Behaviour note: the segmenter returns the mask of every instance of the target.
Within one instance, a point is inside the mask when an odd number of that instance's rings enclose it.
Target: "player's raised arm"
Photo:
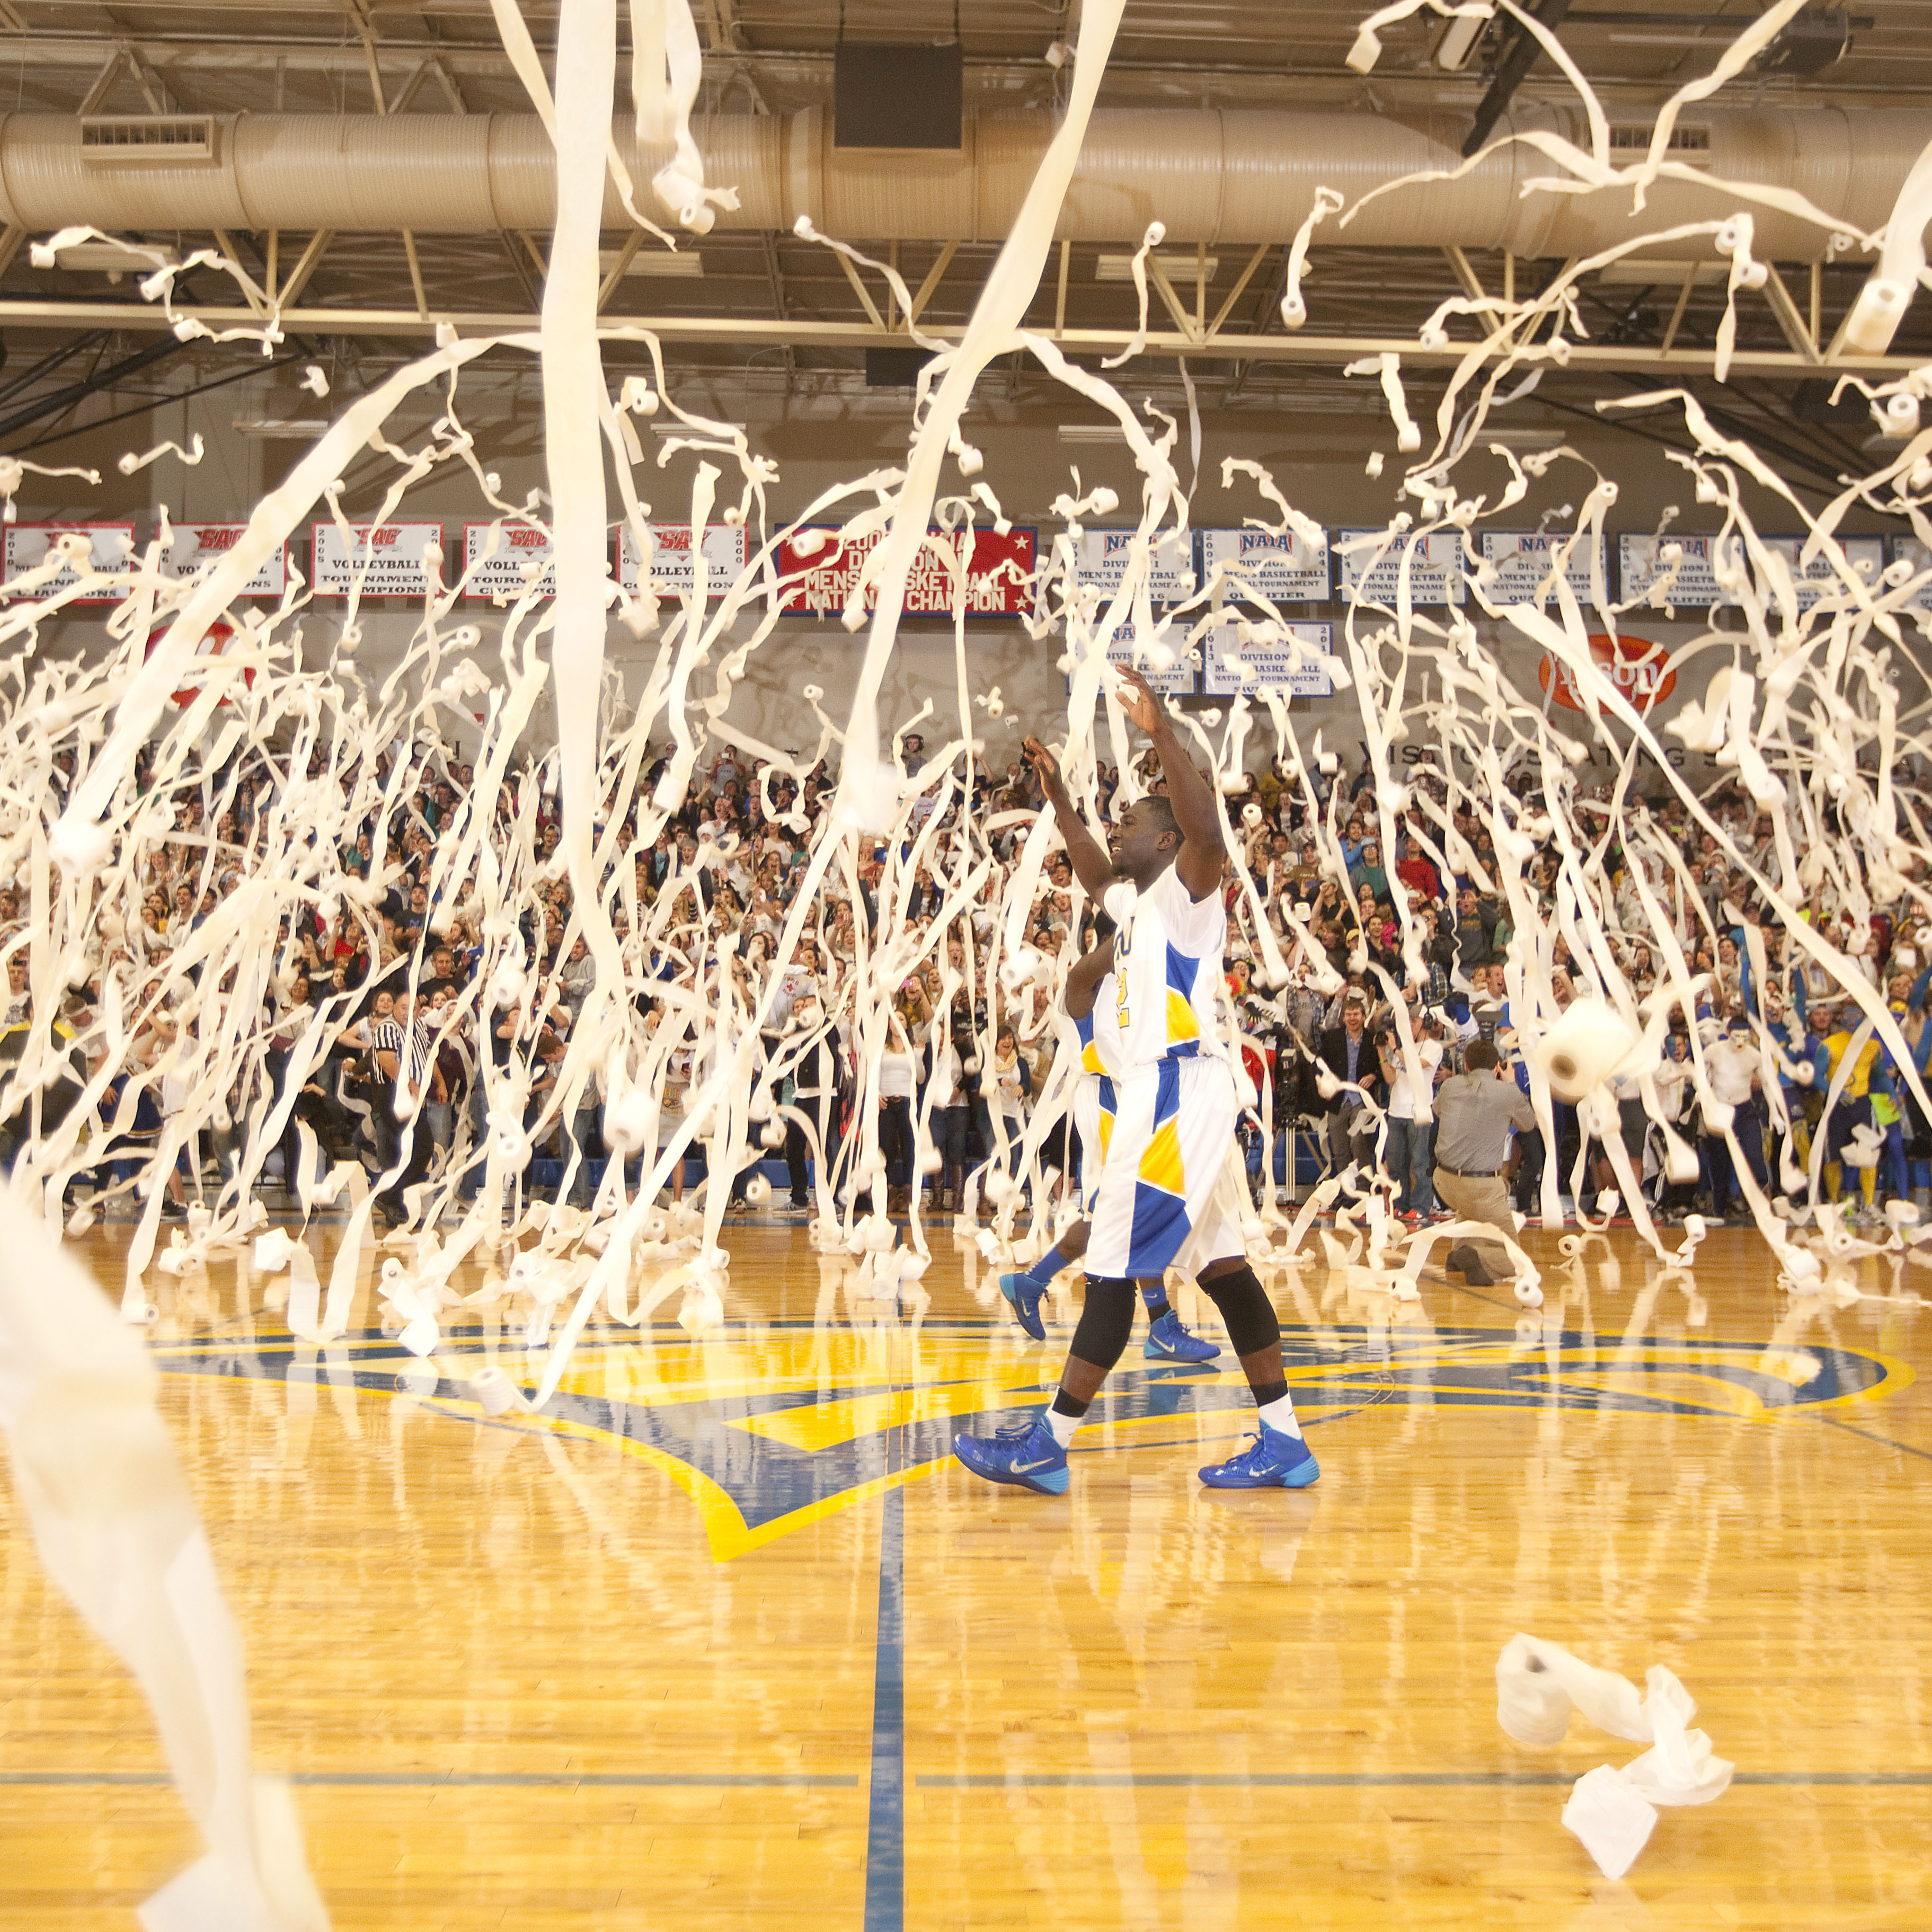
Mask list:
[[[1115,878],[1108,855],[1092,834],[1066,790],[1057,759],[1037,739],[1030,736],[1023,740],[1023,752],[1040,778],[1045,796],[1060,827],[1071,866],[1085,891],[1097,902]]]
[[[1174,818],[1183,840],[1174,862],[1175,873],[1194,899],[1201,901],[1220,888],[1226,862],[1226,850],[1216,802],[1211,788],[1181,745],[1166,712],[1143,676],[1132,668],[1119,668],[1117,697],[1132,723],[1149,736],[1160,759]]]

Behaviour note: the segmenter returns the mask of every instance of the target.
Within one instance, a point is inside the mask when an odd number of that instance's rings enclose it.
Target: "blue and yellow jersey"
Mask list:
[[[1117,932],[1109,1024],[1102,1022],[1102,1053],[1117,1042],[1118,1065],[1124,1076],[1168,1060],[1204,1054],[1221,1057],[1214,1009],[1215,991],[1221,980],[1227,921],[1219,891],[1196,902],[1170,866],[1146,892],[1138,893]]]

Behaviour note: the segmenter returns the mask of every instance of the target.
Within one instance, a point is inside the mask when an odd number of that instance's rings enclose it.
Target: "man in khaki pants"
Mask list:
[[[1478,1038],[1464,1052],[1464,1072],[1442,1082],[1433,1100],[1438,1126],[1434,1180],[1437,1198],[1456,1219],[1484,1222],[1502,1232],[1514,1233],[1515,1225],[1510,1196],[1501,1175],[1510,1127],[1526,1131],[1536,1124],[1531,1102],[1502,1066],[1494,1045]],[[1450,1250],[1446,1262],[1474,1286],[1488,1286],[1512,1270],[1506,1255],[1491,1243],[1464,1242]]]

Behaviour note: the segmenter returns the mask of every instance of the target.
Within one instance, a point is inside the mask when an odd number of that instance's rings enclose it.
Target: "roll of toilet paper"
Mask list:
[[[1604,1082],[1639,1043],[1639,1034],[1630,1022],[1605,1001],[1579,998],[1572,1003],[1532,1051],[1532,1064],[1540,1069],[1558,1099],[1575,1102]]]

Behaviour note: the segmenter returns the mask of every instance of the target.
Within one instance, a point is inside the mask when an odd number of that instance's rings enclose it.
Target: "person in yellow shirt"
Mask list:
[[[1891,1095],[1891,1083],[1882,1065],[1880,1047],[1876,1039],[1868,1037],[1860,1048],[1837,1101],[1829,1107],[1826,1121],[1826,1160],[1824,1172],[1828,1199],[1835,1203],[1840,1198],[1843,1157],[1858,1127],[1874,1125],[1873,1094]],[[1829,1082],[1835,1082],[1862,1015],[1848,1002],[1831,1022],[1823,1042],[1829,1060]],[[1876,1162],[1858,1168],[1864,1212],[1875,1212]]]

